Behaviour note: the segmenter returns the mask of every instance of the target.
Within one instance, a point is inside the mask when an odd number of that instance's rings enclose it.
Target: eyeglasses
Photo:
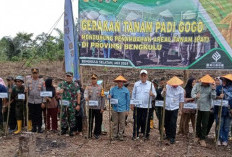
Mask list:
[[[65,76],[67,77],[71,77],[73,76],[67,75]]]

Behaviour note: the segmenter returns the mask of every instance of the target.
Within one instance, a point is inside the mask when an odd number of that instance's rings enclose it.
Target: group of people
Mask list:
[[[73,136],[76,132],[82,135],[83,117],[87,118],[87,137],[91,138],[92,134],[97,140],[102,133],[102,128],[103,114],[106,109],[106,101],[109,101],[109,108],[112,113],[111,117],[113,124],[112,139],[123,141],[123,135],[125,131],[126,118],[132,109],[134,118],[132,140],[138,140],[142,135],[144,139],[148,140],[150,136],[150,129],[153,128],[154,110],[159,122],[159,132],[162,138],[169,141],[172,145],[175,143],[178,115],[181,115],[179,129],[179,134],[188,135],[189,131],[189,122],[191,121],[196,142],[199,142],[201,146],[206,146],[205,140],[210,130],[215,119],[216,127],[215,131],[217,139],[217,145],[227,146],[231,120],[232,106],[232,75],[230,74],[224,76],[218,77],[214,80],[211,76],[207,75],[198,80],[190,77],[183,89],[184,82],[175,76],[166,82],[166,78],[156,79],[152,81],[148,81],[148,73],[145,69],[140,71],[140,80],[135,82],[131,94],[128,88],[124,86],[127,82],[126,78],[121,75],[114,79],[115,86],[110,89],[109,93],[103,91],[103,87],[98,82],[98,77],[95,73],[91,75],[91,83],[83,89],[80,81],[73,81],[73,72],[66,72],[65,79],[56,86],[51,78],[47,78],[44,82],[43,78],[39,78],[39,68],[31,69],[32,75],[27,77],[17,76],[16,78],[10,77],[7,78],[7,86],[1,78],[0,81],[0,93],[8,93],[8,97],[0,99],[0,109],[4,112],[0,112],[0,129],[3,129],[3,121],[8,122],[9,130],[15,134],[22,133],[22,126],[27,126],[27,131],[42,133],[42,120],[44,117],[45,131],[52,130],[57,133],[58,127],[58,118],[60,115],[60,131],[61,135],[69,134],[69,136]],[[45,91],[50,92],[49,96],[40,94]]]

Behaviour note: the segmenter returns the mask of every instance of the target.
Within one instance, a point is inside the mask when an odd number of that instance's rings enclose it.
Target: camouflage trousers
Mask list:
[[[68,129],[69,126],[70,128],[70,130],[75,128],[76,124],[76,122],[75,111],[76,111],[74,107],[73,106],[69,107],[71,106],[67,107],[63,107],[62,109],[61,118],[62,116],[61,123],[61,128],[64,129]]]

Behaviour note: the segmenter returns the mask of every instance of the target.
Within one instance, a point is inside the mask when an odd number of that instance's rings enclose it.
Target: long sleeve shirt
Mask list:
[[[200,97],[201,98],[197,99],[197,103],[199,106],[199,110],[202,111],[210,111],[211,107],[212,99],[215,99],[216,97],[216,90],[212,89],[212,87],[210,86],[202,86],[201,83],[196,83],[198,84],[195,84],[192,90],[191,94],[192,98],[196,98],[197,94],[200,93]]]
[[[132,99],[135,100],[141,100],[142,102],[142,104],[137,105],[137,107],[142,108],[148,108],[148,104],[150,109],[151,107],[152,109],[151,100],[152,102],[152,97],[150,95],[150,89],[151,91],[154,95],[155,98],[157,96],[156,91],[153,84],[149,81],[147,81],[144,83],[143,83],[140,81],[139,81],[135,83],[134,86],[132,93]],[[149,101],[150,98],[150,103]]]
[[[166,105],[165,109],[168,110],[172,111],[173,110],[179,109],[180,102],[181,103],[185,102],[184,101],[184,89],[180,86],[179,86],[175,88],[169,85],[166,85]]]
[[[88,98],[90,102],[91,101],[97,101],[98,103],[98,105],[96,106],[89,106],[90,109],[101,109],[103,110],[105,106],[105,101],[103,96],[101,96],[102,86],[98,85],[95,86],[91,85],[89,86],[87,86],[84,93],[84,97],[85,99]]]
[[[129,111],[130,99],[130,94],[129,90],[125,87],[119,88],[118,86],[114,86],[116,87],[113,87],[110,91],[111,98],[116,99],[118,99],[118,104],[112,104],[113,110],[116,112],[122,112]]]
[[[33,80],[35,79],[29,79],[26,84],[26,89],[27,87],[29,91],[27,92],[29,92],[28,95],[28,102],[32,104],[39,104],[43,102],[45,102],[45,100],[42,100],[44,99],[40,96],[40,92],[43,91],[45,91],[44,81],[41,79]]]
[[[223,87],[223,93],[224,95],[223,100],[224,100],[228,101],[228,105],[230,106],[227,107],[223,106],[222,109],[222,116],[228,116],[230,115],[229,110],[230,109],[232,109],[232,86],[223,86],[221,86],[221,85],[217,87],[216,90],[216,95],[219,96],[220,96],[221,93],[222,95],[222,87]],[[218,114],[219,106],[214,106],[214,114],[216,115]],[[218,100],[221,101],[221,99]]]

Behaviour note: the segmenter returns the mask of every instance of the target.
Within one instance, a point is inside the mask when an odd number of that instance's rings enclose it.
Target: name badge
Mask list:
[[[195,103],[185,103],[184,106],[185,109],[197,109],[197,104]]]
[[[8,98],[8,93],[0,93],[0,98]]]
[[[62,100],[61,103],[61,105],[65,106],[69,106],[70,102],[67,100]]]
[[[111,98],[110,101],[111,104],[118,104],[118,99],[115,99]]]
[[[222,106],[227,107],[228,107],[229,103],[228,100],[224,100],[221,102],[221,100],[214,100],[214,106],[221,106],[221,104],[222,102]]]
[[[89,102],[89,106],[98,106],[98,101],[96,101],[90,100]]]
[[[25,94],[18,94],[18,99],[21,100],[25,100]]]
[[[50,91],[42,91],[41,93],[40,91],[40,96],[43,97],[52,97],[52,92]]]
[[[140,107],[138,106],[142,104],[142,100],[130,100],[130,104],[134,104],[135,106]]]
[[[164,101],[158,101],[160,100],[156,101],[158,100],[155,101],[155,106],[158,107],[163,107],[164,103]]]

